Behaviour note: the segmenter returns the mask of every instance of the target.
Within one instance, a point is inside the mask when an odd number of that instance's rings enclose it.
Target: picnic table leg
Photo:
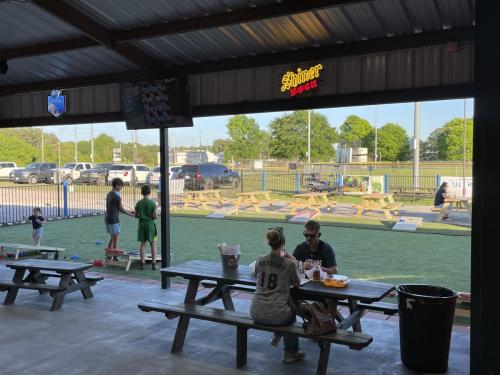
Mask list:
[[[390,212],[390,210],[386,209],[383,210],[383,211],[386,219],[390,221],[391,219],[392,221],[392,216]]]
[[[93,294],[87,281],[85,275],[83,271],[77,271],[76,273],[75,271],[75,276],[78,283],[79,284],[87,283],[86,284],[88,285],[80,290],[84,298],[85,299],[92,298]]]
[[[350,314],[352,314],[356,311],[357,307],[357,301],[355,300],[349,299],[348,301],[349,311],[350,309]],[[361,324],[359,320],[357,322],[353,323],[352,327],[354,332],[362,332]]]
[[[69,286],[71,278],[71,274],[69,273],[65,273],[61,274],[60,279],[59,286],[65,288],[65,290],[60,292],[57,292],[53,294],[53,302],[51,307],[51,311],[61,309],[64,299],[66,292],[66,290]]]
[[[55,251],[54,256],[54,260],[58,260],[59,258],[59,252],[57,251]]]
[[[33,282],[39,284],[46,284],[45,281],[45,279],[41,274],[39,270],[29,270],[29,273],[24,280],[26,282]],[[40,290],[39,289],[39,294],[43,294],[47,292]]]
[[[4,300],[4,305],[8,305],[14,303],[18,293],[19,288],[17,287],[9,287],[7,294]],[[16,269],[15,273],[12,280],[14,282],[21,282],[23,279],[24,274],[26,270],[27,269]]]
[[[326,375],[327,373],[328,364],[331,344],[328,342],[319,341],[318,343],[320,347],[320,353],[317,370],[317,375]]]
[[[174,339],[171,350],[172,353],[176,353],[182,349],[189,324],[190,318],[185,316],[181,316],[178,323]],[[186,303],[193,304],[195,301],[198,288],[199,284],[199,280],[190,279],[188,287],[186,293],[184,302]]]
[[[221,290],[221,295],[223,303],[225,309],[231,311],[235,311],[234,305],[232,299],[230,292],[230,288],[227,286],[223,286],[219,289]]]
[[[239,367],[246,365],[247,361],[247,330],[249,329],[242,327],[237,327],[237,347],[236,366]]]

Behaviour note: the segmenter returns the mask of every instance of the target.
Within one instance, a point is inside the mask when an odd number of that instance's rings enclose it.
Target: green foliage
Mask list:
[[[295,160],[307,160],[307,141],[308,137],[307,120],[308,115],[306,111],[295,111],[290,114],[286,114],[273,120],[269,125],[270,129],[269,151],[271,157],[280,159]],[[327,117],[311,110],[311,161],[317,162],[322,161],[329,161],[335,159],[335,152],[333,145],[338,139],[338,135],[336,129],[330,126]]]
[[[212,145],[210,149],[214,154],[219,154],[217,153],[223,152],[228,148],[230,141],[229,139],[215,139],[212,144]]]
[[[444,128],[437,128],[429,135],[426,141],[421,142],[420,147],[420,157],[422,161],[435,161],[440,160],[440,155],[438,141],[439,137],[444,130]]]
[[[373,144],[371,136],[374,131],[374,128],[367,120],[354,115],[350,115],[339,128],[340,132],[340,140],[346,143],[348,147],[362,147],[373,148]]]
[[[378,151],[382,156],[382,160],[389,161],[401,161],[408,160],[410,156],[410,150],[409,139],[405,129],[398,124],[389,123],[378,129]]]
[[[9,131],[11,129],[0,129],[0,161],[13,161],[20,167],[30,163],[34,157],[36,158],[38,154],[38,150],[32,145],[28,143],[17,134]]]
[[[463,144],[464,128],[463,118],[454,118],[445,124],[442,129],[444,129],[437,136],[437,146],[439,153],[439,158],[442,160],[463,160],[464,154]],[[466,154],[467,160],[471,160],[473,145],[473,119],[467,119],[466,124]]]
[[[230,141],[225,148],[225,159],[228,160],[233,159],[237,160],[242,159],[259,159],[261,154],[262,143],[265,138],[265,134],[259,127],[256,120],[245,115],[237,115],[230,118],[227,125],[227,131],[230,137]]]

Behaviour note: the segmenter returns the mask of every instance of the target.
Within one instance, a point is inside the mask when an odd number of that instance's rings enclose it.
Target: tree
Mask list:
[[[215,139],[213,142],[211,147],[210,148],[212,153],[217,154],[223,152],[227,149],[230,142],[230,140],[228,139]]]
[[[410,153],[409,139],[405,129],[398,124],[392,123],[387,123],[378,130],[378,152],[380,152],[383,160],[398,161],[408,160]]]
[[[225,156],[226,160],[233,159],[255,159],[259,158],[264,137],[264,132],[259,127],[256,120],[245,115],[237,115],[230,118],[227,125],[227,131],[230,137],[230,141],[226,148]]]
[[[270,156],[278,159],[299,160],[307,160],[307,141],[308,137],[307,120],[307,111],[296,111],[290,114],[286,114],[273,120],[270,124],[270,133],[269,148]],[[333,145],[338,139],[338,135],[336,129],[331,127],[327,119],[324,115],[311,111],[311,161],[327,161],[335,159],[335,152]]]
[[[354,115],[350,115],[339,128],[340,132],[340,140],[346,144],[351,147],[364,147],[368,148],[373,151],[373,145],[372,138],[370,138],[371,134],[374,132],[374,128],[367,120]]]
[[[422,161],[436,161],[440,159],[440,155],[438,141],[441,134],[445,129],[441,127],[434,130],[428,137],[426,141],[421,142],[420,151],[420,156]]]
[[[443,131],[437,136],[437,143],[439,151],[439,156],[441,160],[463,160],[464,153],[463,144],[464,126],[462,118],[456,118],[447,122],[443,127]],[[473,123],[472,119],[466,119],[466,138],[467,160],[471,160],[470,156],[472,155],[473,139]]]

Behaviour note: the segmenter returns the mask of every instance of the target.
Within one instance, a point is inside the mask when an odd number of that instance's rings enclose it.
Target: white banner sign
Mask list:
[[[449,194],[461,197],[463,196],[468,197],[472,197],[473,180],[472,177],[465,177],[465,196],[463,193],[463,184],[464,180],[463,177],[449,176],[441,176],[441,182],[448,182],[448,192]]]

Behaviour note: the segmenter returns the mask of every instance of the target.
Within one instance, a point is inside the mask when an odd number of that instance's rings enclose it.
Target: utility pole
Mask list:
[[[60,141],[58,138],[58,166],[60,169],[61,165],[61,154]]]
[[[307,153],[308,157],[308,164],[312,163],[311,162],[311,110],[308,110],[308,149]]]
[[[45,156],[44,153],[44,134],[43,127],[41,127],[41,156],[42,162],[46,161],[44,159]]]
[[[77,129],[75,125],[74,128],[74,161],[77,162],[78,162],[77,145]]]
[[[419,102],[415,102],[414,113],[414,141],[413,139],[414,144],[413,146],[414,150],[413,171],[413,187],[418,189],[419,185],[419,123],[420,111]]]
[[[375,106],[375,126],[375,136],[374,153],[374,161],[377,162],[377,143],[378,145],[377,135],[378,131],[377,126],[377,106]]]
[[[466,154],[467,131],[466,118],[466,98],[464,98],[464,107],[463,128],[463,190],[463,197],[467,196],[466,195],[466,163],[467,159]]]
[[[137,144],[136,146],[137,138],[137,130],[134,130],[133,133],[133,163],[135,164],[137,163],[136,158],[137,160]]]
[[[91,124],[91,157],[91,161],[93,165],[94,163],[94,124]]]

